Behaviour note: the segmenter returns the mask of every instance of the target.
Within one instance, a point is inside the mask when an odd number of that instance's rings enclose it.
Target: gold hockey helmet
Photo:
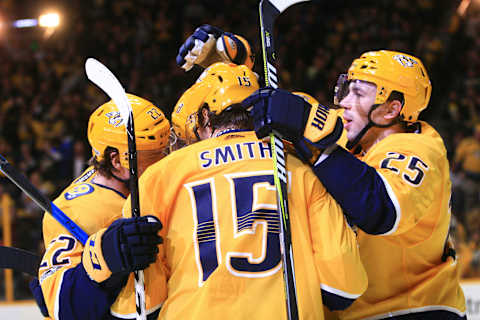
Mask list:
[[[359,58],[354,60],[348,71],[346,82],[347,86],[350,80],[360,80],[369,82],[375,84],[377,88],[375,104],[381,104],[386,102],[392,91],[397,91],[404,94],[404,104],[400,114],[402,120],[412,122],[417,120],[420,112],[426,108],[430,99],[432,87],[426,70],[420,59],[411,55],[395,51],[381,50],[363,53]],[[341,85],[337,83],[336,94],[344,92]]]
[[[240,65],[221,63],[216,63],[205,69],[195,84],[186,91],[180,98],[173,109],[172,118],[172,127],[177,137],[183,141],[189,143],[197,140],[195,132],[198,124],[198,118],[197,113],[204,104],[208,105],[210,111],[218,114],[230,106],[241,102],[255,91],[259,89],[259,86],[256,74],[245,65]]]
[[[118,109],[114,102],[111,100],[99,107],[91,114],[88,125],[88,140],[92,148],[93,155],[98,161],[102,160],[105,149],[110,146],[119,150],[121,165],[127,168],[129,167],[128,156],[128,145],[125,125]],[[147,151],[160,150],[168,146],[170,126],[168,121],[161,110],[149,101],[140,97],[127,93],[127,97],[130,103],[132,108],[136,140],[136,146],[138,151]]]

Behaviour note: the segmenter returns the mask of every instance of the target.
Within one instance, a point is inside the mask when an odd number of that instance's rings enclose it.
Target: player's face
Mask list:
[[[347,138],[351,141],[355,139],[362,129],[366,126],[369,121],[368,118],[368,114],[375,101],[376,93],[376,86],[375,84],[363,81],[352,81],[349,85],[349,89],[348,93],[340,102],[340,106],[345,109],[343,117],[345,130],[347,131]]]

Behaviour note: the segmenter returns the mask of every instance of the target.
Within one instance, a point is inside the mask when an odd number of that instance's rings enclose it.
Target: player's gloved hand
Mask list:
[[[106,280],[113,274],[120,272],[130,272],[145,269],[156,260],[158,249],[158,244],[162,244],[163,240],[157,233],[162,227],[161,222],[155,216],[141,216],[143,217],[125,218],[119,219],[113,222],[107,229],[103,229],[89,237],[84,249],[82,262],[86,271],[92,279],[100,283]]]
[[[281,89],[274,89],[270,87],[266,87],[258,90],[248,97],[242,102],[243,106],[249,109],[254,121],[254,128],[259,139],[263,138],[274,130],[280,134],[282,138],[294,144],[297,153],[305,160],[313,164],[321,153],[328,147],[336,142],[341,136],[343,129],[343,123],[336,110],[320,105],[311,105],[301,97]]]
[[[180,48],[176,58],[177,65],[188,71],[196,64],[205,68],[216,62],[223,62],[239,64],[246,64],[249,68],[253,68],[253,56],[249,45],[247,41],[241,37],[224,31],[216,27],[209,25],[202,25],[196,29],[192,35],[191,34]]]

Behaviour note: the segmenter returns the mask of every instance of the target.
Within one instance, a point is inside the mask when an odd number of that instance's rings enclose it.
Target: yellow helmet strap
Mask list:
[[[112,172],[111,173],[112,177],[118,181],[122,183],[126,186],[127,189],[129,189],[130,185],[131,178],[130,177],[127,179],[123,179],[119,177]]]

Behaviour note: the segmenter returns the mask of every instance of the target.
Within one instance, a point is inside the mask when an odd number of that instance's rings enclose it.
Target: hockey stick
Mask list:
[[[129,159],[130,179],[130,190],[132,217],[140,217],[140,211],[138,185],[137,155],[133,115],[132,109],[123,87],[119,81],[111,71],[104,65],[97,60],[92,58],[88,58],[85,64],[85,68],[88,79],[100,88],[113,100],[119,111],[125,125],[127,134]],[[136,320],[146,320],[145,290],[144,285],[144,275],[143,270],[134,271],[135,277],[136,307]]]
[[[270,142],[272,151],[274,166],[274,179],[277,192],[277,205],[280,211],[280,246],[282,254],[283,271],[287,312],[287,319],[294,320],[298,319],[298,308],[292,243],[287,189],[287,174],[284,147],[281,137],[281,135],[274,131],[270,135]],[[291,5],[308,0],[261,0],[259,5],[260,27],[265,78],[265,85],[278,89],[278,78],[275,66],[275,54],[273,34],[275,19]]]
[[[5,246],[0,246],[0,269],[11,269],[25,273],[36,277],[38,272],[38,268],[40,263],[41,257],[29,251],[13,247]]]
[[[84,231],[53,203],[44,196],[26,177],[17,170],[0,154],[0,169],[5,175],[34,201],[41,208],[45,211],[50,213],[53,217],[84,245],[88,238],[88,234]]]

